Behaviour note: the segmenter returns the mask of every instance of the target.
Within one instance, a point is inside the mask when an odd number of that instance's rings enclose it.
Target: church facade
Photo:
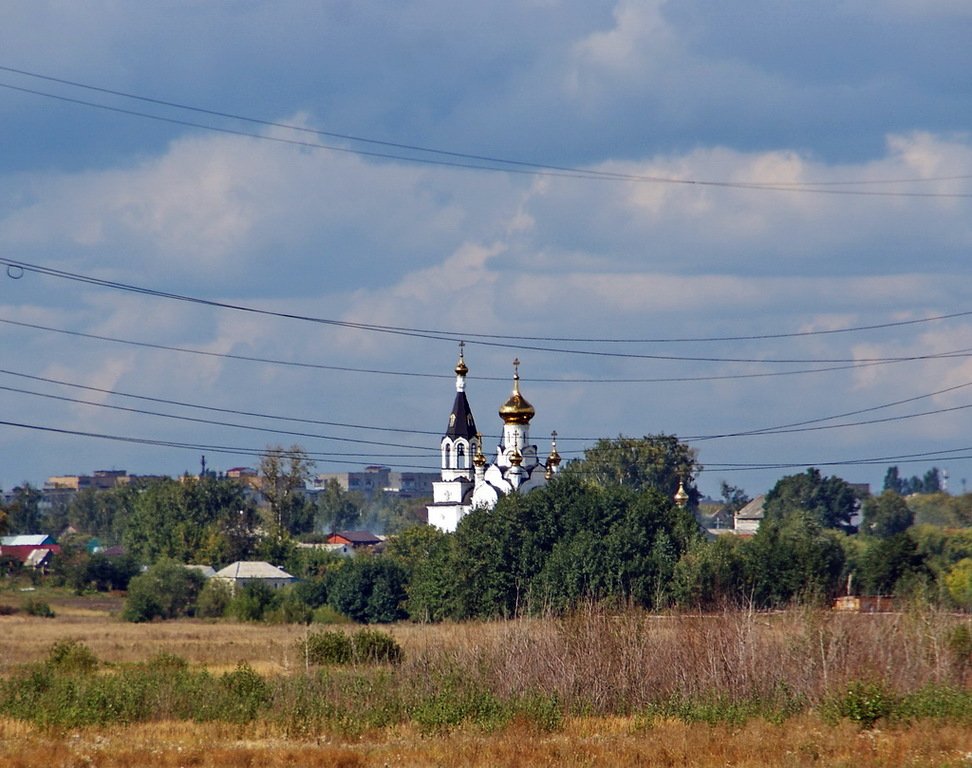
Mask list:
[[[525,492],[545,484],[558,471],[561,459],[556,449],[556,432],[552,433],[551,448],[546,460],[541,463],[537,446],[530,443],[529,426],[536,411],[520,392],[519,360],[514,360],[513,386],[511,396],[499,407],[498,414],[503,424],[502,436],[491,463],[483,450],[483,438],[477,427],[466,394],[466,378],[468,371],[460,344],[459,360],[455,368],[456,392],[446,431],[440,442],[441,480],[433,483],[433,503],[427,507],[429,524],[448,532],[455,531],[460,520],[475,507],[493,508],[501,496],[516,492]]]

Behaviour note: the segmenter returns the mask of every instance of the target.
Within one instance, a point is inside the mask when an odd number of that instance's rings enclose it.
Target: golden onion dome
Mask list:
[[[473,460],[474,467],[485,467],[487,463],[486,457],[482,450],[482,437],[481,433],[477,433],[477,448]]]
[[[528,424],[535,414],[535,409],[521,394],[519,390],[519,376],[518,372],[519,360],[514,359],[514,376],[513,391],[510,397],[499,409],[498,414],[505,424]]]
[[[459,358],[454,370],[457,376],[466,376],[469,370],[464,361],[463,352],[464,342],[460,342],[460,351]]]

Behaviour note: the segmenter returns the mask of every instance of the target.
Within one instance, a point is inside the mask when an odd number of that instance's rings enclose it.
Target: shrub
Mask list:
[[[234,617],[241,621],[262,621],[267,613],[275,609],[279,604],[279,597],[268,585],[258,582],[249,582],[242,589],[238,589],[230,602],[229,611]]]
[[[825,706],[825,714],[831,711],[833,715],[849,719],[864,728],[872,728],[879,719],[886,718],[895,711],[896,701],[894,696],[883,683],[872,681],[852,681],[844,692]]]
[[[55,612],[51,609],[50,605],[46,602],[32,598],[28,598],[23,605],[23,609],[28,615],[45,618],[51,618],[55,617]]]
[[[184,565],[171,560],[160,560],[145,572],[131,579],[126,600],[126,605],[122,615],[125,620],[135,622],[143,622],[155,619],[171,619],[193,614],[197,597],[202,587],[204,577],[196,570],[187,569]]]
[[[47,668],[62,674],[87,674],[95,670],[98,665],[97,656],[84,644],[72,638],[55,642],[49,649],[46,664]]]
[[[317,665],[332,664],[399,664],[404,656],[401,647],[393,637],[377,630],[364,629],[352,635],[337,631],[314,632],[298,644],[299,652],[304,655],[308,663]]]
[[[196,616],[203,618],[220,618],[225,616],[233,597],[230,585],[222,579],[209,579],[201,589],[196,604]]]

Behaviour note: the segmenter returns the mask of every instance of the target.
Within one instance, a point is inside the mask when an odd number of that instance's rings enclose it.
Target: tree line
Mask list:
[[[780,479],[764,499],[764,520],[755,535],[707,537],[692,514],[700,498],[693,481],[700,469],[694,451],[671,435],[600,440],[543,488],[502,498],[492,510],[474,509],[451,535],[418,523],[415,510],[388,515],[397,531],[381,552],[342,559],[320,550],[297,547],[297,536],[334,527],[355,527],[367,505],[334,483],[312,501],[299,491],[308,466],[299,450],[269,452],[260,496],[234,480],[212,477],[167,480],[77,495],[66,515],[77,530],[125,543],[129,559],[116,575],[106,561],[69,548],[60,562],[61,577],[78,589],[118,584],[134,576],[133,564],[168,567],[166,578],[194,579],[170,568],[171,563],[208,563],[217,567],[239,559],[261,559],[280,565],[301,580],[291,589],[271,595],[254,588],[240,595],[210,594],[218,588],[196,582],[167,592],[186,596],[177,607],[137,610],[143,617],[193,614],[301,621],[340,614],[361,622],[452,620],[566,612],[585,602],[653,609],[704,609],[743,604],[763,609],[800,601],[826,602],[849,589],[862,594],[894,594],[972,610],[972,527],[972,499],[938,494],[908,499],[891,488],[867,497],[843,479],[812,469]],[[736,509],[748,500],[742,490],[724,485],[723,496]],[[672,500],[680,484],[689,494],[684,508]],[[162,581],[134,583],[136,595]],[[937,517],[952,528],[922,522]]]

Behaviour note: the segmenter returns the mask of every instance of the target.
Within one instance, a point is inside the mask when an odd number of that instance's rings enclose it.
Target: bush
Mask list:
[[[228,583],[221,579],[209,579],[201,589],[196,604],[196,616],[203,618],[220,618],[226,615],[233,596],[232,589]]]
[[[237,590],[229,605],[229,612],[240,621],[262,621],[267,613],[278,607],[280,601],[278,594],[265,584],[256,581],[245,584],[242,588]]]
[[[55,618],[55,613],[48,603],[43,601],[32,598],[28,598],[23,605],[23,609],[28,615],[45,618]]]
[[[150,621],[154,619],[173,619],[182,616],[190,616],[194,614],[196,600],[203,584],[204,578],[197,570],[192,570],[177,562],[170,560],[160,560],[145,572],[131,579],[122,618],[127,621],[138,622]]]
[[[55,642],[49,649],[46,665],[49,669],[60,674],[88,674],[94,671],[98,665],[98,659],[86,645],[76,640],[67,639]]]
[[[364,629],[352,635],[333,630],[313,633],[298,643],[298,650],[306,659],[308,663],[317,665],[334,664],[397,664],[401,662],[403,655],[402,649],[394,638],[387,634],[376,630]]]
[[[853,681],[847,688],[845,692],[825,705],[825,713],[849,719],[864,728],[872,728],[878,720],[889,717],[894,711],[896,706],[896,699],[883,683],[871,681]]]

